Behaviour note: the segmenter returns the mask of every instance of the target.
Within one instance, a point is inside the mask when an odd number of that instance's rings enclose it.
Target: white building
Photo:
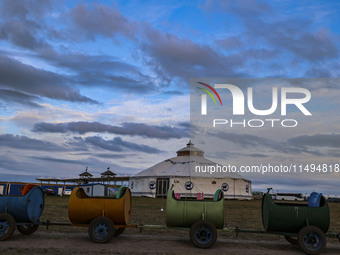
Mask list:
[[[106,196],[106,185],[99,183],[94,183],[90,184],[84,184],[79,187],[83,188],[86,194],[86,195],[91,196]]]
[[[157,164],[141,172],[130,178],[129,185],[133,196],[162,197],[166,196],[168,189],[173,186],[175,193],[179,193],[181,197],[196,197],[198,193],[204,193],[204,197],[212,197],[217,189],[223,189],[225,198],[230,199],[251,199],[252,195],[251,188],[251,181],[245,179],[240,175],[235,173],[223,172],[215,173],[211,174],[206,172],[199,171],[195,171],[196,167],[203,169],[210,166],[216,167],[221,165],[205,158],[203,151],[195,147],[190,141],[187,146],[177,151],[177,157],[171,158]]]

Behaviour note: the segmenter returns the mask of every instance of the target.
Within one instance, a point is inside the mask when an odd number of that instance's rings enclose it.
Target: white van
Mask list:
[[[300,193],[277,193],[276,196],[276,200],[289,201],[304,201],[304,198],[302,194]]]
[[[72,189],[65,189],[63,193],[63,195],[71,195],[72,191]]]

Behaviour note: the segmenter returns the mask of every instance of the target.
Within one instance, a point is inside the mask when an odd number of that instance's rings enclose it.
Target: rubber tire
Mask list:
[[[114,233],[113,237],[116,237],[122,234],[125,230],[125,228],[117,228],[119,229],[115,229],[115,233]]]
[[[37,231],[39,227],[39,225],[30,224],[28,225],[18,225],[17,228],[20,233],[24,235],[29,235]]]
[[[191,226],[190,231],[190,237],[191,241],[196,247],[201,248],[208,248],[210,247],[216,242],[217,238],[217,231],[215,226],[211,222],[204,220],[200,220],[196,222]]]
[[[9,214],[5,213],[0,213],[0,227],[2,227],[2,229],[0,229],[0,241],[2,241],[8,239],[12,236],[15,231],[16,223],[14,217]],[[6,222],[7,222],[6,226],[2,225]]]
[[[97,243],[105,243],[109,242],[112,238],[115,232],[114,224],[113,223],[109,218],[105,217],[97,217],[91,221],[88,231],[90,239],[94,242]]]
[[[298,236],[298,241],[300,248],[308,254],[313,255],[319,254],[323,252],[326,248],[327,243],[326,241],[326,237],[323,231],[318,228],[319,227],[311,226],[305,226],[299,231]],[[315,240],[315,237],[319,239],[319,246],[315,248],[311,247],[311,246],[313,242],[317,242],[318,240]],[[314,235],[308,237],[308,235],[312,235],[310,234]]]
[[[299,243],[298,242],[298,238],[293,237],[289,236],[284,236],[287,242],[288,242],[293,245],[298,245]]]

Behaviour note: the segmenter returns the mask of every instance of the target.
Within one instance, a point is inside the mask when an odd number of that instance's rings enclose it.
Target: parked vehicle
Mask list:
[[[69,195],[70,196],[72,192],[72,190],[70,189],[65,189],[63,193],[63,195]]]
[[[304,201],[304,198],[302,194],[300,193],[277,193],[276,196],[276,200],[289,201]]]
[[[253,191],[253,199],[256,200],[261,200],[263,196],[264,192],[258,191]]]
[[[56,195],[54,190],[52,188],[48,188],[46,189],[42,192],[46,195]]]

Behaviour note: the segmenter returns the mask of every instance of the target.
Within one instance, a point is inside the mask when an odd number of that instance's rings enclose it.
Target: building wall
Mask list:
[[[88,184],[84,185],[81,185],[85,192],[88,196],[105,196],[106,194],[106,185],[100,184]]]
[[[26,183],[20,183],[0,182],[0,194],[3,195],[21,195],[21,193]],[[78,186],[74,185],[70,185],[54,184],[45,184],[41,185],[37,183],[35,184],[39,186],[44,190],[45,190],[49,188],[54,190],[53,191],[55,192],[55,195],[62,195],[62,193],[65,189],[65,188],[69,189],[73,189],[73,188]]]
[[[141,196],[152,197],[156,197],[156,178],[144,177],[140,177],[138,178],[130,178],[129,185],[129,187],[132,193],[132,196]]]
[[[200,178],[178,177],[169,177],[169,188],[173,187],[174,193],[180,193],[180,197],[196,197],[198,193],[204,193],[204,197],[209,198],[213,197],[217,189],[222,189],[224,193],[225,199],[252,199],[252,195],[251,182],[246,180],[241,179],[223,178]],[[157,177],[131,177],[130,180],[129,187],[131,190],[133,196],[139,196],[156,197],[157,187]]]
[[[6,183],[0,183],[0,194],[2,195],[6,195],[7,194],[6,191],[7,193],[7,188],[8,184]]]

